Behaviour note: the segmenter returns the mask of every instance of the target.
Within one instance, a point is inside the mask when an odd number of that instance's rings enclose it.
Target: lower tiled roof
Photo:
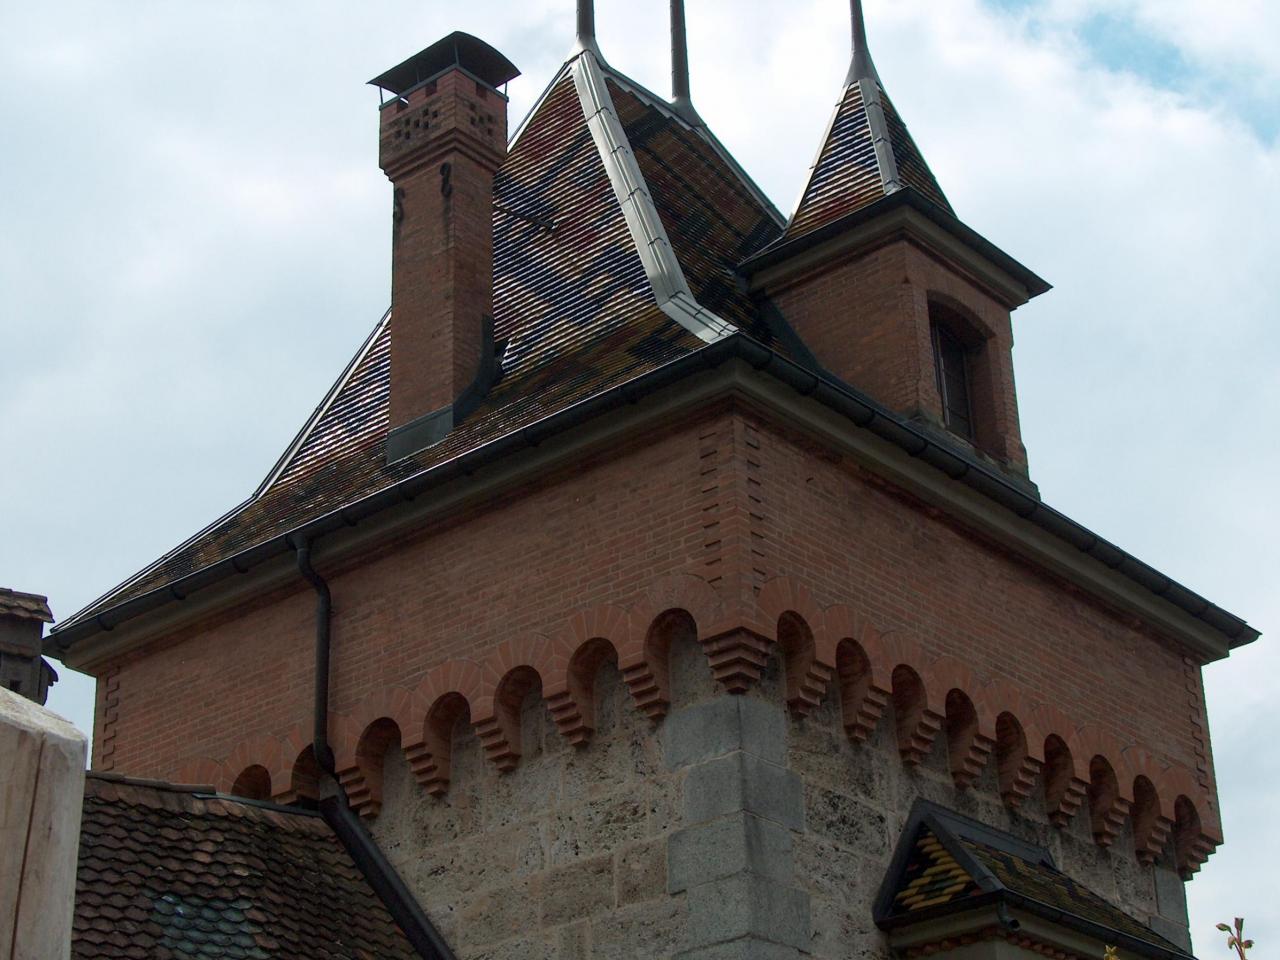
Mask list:
[[[877,922],[899,926],[953,912],[960,913],[997,899],[1053,917],[1064,926],[1127,939],[1128,948],[1164,958],[1190,955],[1116,906],[1057,869],[1046,850],[933,805],[918,804],[904,831],[877,908]]]
[[[73,960],[199,958],[214,960],[407,960],[418,956],[322,818],[304,812],[197,794],[194,790],[88,774],[80,839],[72,950]]]

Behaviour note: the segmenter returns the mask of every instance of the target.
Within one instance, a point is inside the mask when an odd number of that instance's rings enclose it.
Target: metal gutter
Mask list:
[[[62,658],[75,642],[100,631],[109,631],[134,618],[292,552],[291,541],[315,539],[358,524],[381,511],[412,500],[512,454],[529,449],[594,418],[635,403],[681,381],[738,359],[938,470],[1097,561],[1211,628],[1234,648],[1257,640],[1259,631],[1052,508],[986,466],[902,420],[850,386],[807,369],[738,332],[654,370],[318,518],[87,619],[66,623],[46,636],[45,653]]]
[[[416,952],[425,960],[456,960],[455,956],[393,865],[389,862],[360,819],[351,809],[344,789],[336,776],[334,755],[328,740],[332,601],[329,586],[311,563],[311,540],[303,538],[287,538],[295,552],[298,571],[316,593],[314,661],[313,755],[322,772],[324,794],[318,802],[319,813],[334,833]]]

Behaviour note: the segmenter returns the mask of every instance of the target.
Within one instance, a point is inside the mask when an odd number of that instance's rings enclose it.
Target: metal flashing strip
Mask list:
[[[699,305],[693,296],[612,102],[604,72],[591,51],[584,51],[570,64],[585,119],[621,208],[658,306],[666,314],[707,344],[737,332],[735,327]]]
[[[857,81],[865,108],[869,129],[873,143],[883,191],[887,195],[897,192],[902,186],[895,154],[892,145],[878,80],[874,76],[861,78]]]

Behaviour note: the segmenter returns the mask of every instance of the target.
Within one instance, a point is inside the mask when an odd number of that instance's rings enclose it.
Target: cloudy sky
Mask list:
[[[376,164],[376,93],[363,82],[450,30],[461,27],[496,44],[526,73],[511,86],[512,117],[523,116],[571,45],[571,0],[440,2],[67,0],[61,4],[0,3],[0,421],[8,438],[0,488],[0,585],[48,593],[56,613],[65,617],[243,498],[256,486],[385,307],[389,296],[389,189]],[[1057,285],[1015,316],[1019,394],[1032,471],[1047,501],[1264,630],[1280,628],[1277,581],[1280,379],[1280,3],[1260,0],[867,0],[873,50],[883,79],[962,219]],[[792,207],[847,66],[847,6],[840,0],[688,0],[695,100],[703,116],[785,213]],[[1243,913],[1266,952],[1280,942],[1271,866],[1280,856],[1273,801],[1280,781],[1274,637],[1206,669],[1227,841],[1190,888],[1196,942],[1204,954],[1222,953],[1212,923]],[[655,90],[667,89],[665,7],[662,0],[598,0],[599,37],[610,62]],[[50,704],[85,728],[91,726],[91,680],[65,675]]]

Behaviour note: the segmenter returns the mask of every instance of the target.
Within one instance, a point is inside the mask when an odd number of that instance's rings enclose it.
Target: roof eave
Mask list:
[[[839,419],[871,432],[915,460],[923,462],[1036,527],[1055,540],[1070,545],[1174,608],[1160,621],[1207,662],[1224,657],[1232,649],[1257,640],[1259,631],[1076,523],[957,448],[942,443],[845,384],[805,368],[740,333],[722,339],[663,366],[355,502],[142,595],[62,625],[45,638],[45,652],[75,667],[87,657],[66,658],[74,645],[204,589],[234,577],[290,552],[298,538],[313,539],[355,525],[374,515],[472,473],[484,466],[541,444],[603,414],[632,404],[736,359],[827,408]]]
[[[1012,309],[1052,289],[1052,285],[969,227],[951,213],[910,186],[903,188],[811,231],[778,242],[743,261],[738,267],[754,288],[778,283],[782,279],[886,238],[890,233],[906,231],[920,239],[947,247],[1005,304]]]

